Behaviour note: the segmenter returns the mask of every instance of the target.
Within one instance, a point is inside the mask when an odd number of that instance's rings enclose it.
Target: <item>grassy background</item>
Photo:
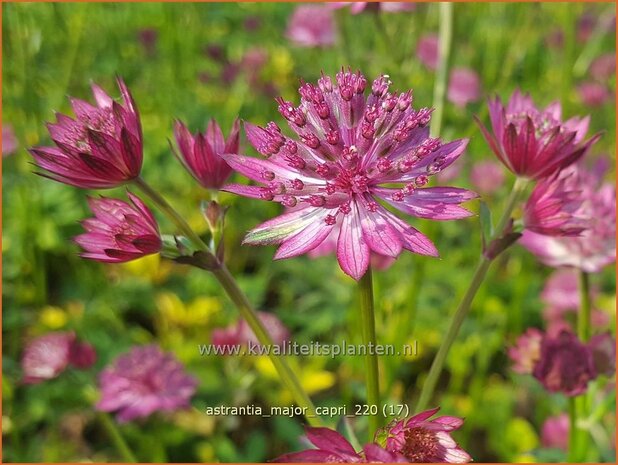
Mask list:
[[[216,117],[226,132],[236,116],[258,124],[280,119],[271,96],[280,94],[294,102],[299,78],[314,81],[322,70],[332,75],[343,65],[361,69],[369,79],[387,72],[397,89],[414,88],[415,106],[431,106],[434,75],[416,60],[414,51],[420,35],[438,30],[438,5],[428,4],[403,14],[349,16],[346,10],[337,11],[338,44],[326,49],[298,49],[283,37],[293,4],[152,4],[3,4],[3,122],[12,124],[20,144],[18,153],[3,160],[3,440],[5,461],[118,461],[91,406],[97,395],[92,379],[100,369],[132,345],[155,342],[175,354],[201,382],[193,410],[124,426],[120,428],[141,461],[263,461],[297,447],[302,424],[296,418],[209,418],[199,411],[206,405],[290,404],[290,396],[281,389],[267,361],[199,357],[195,344],[209,342],[211,329],[236,321],[237,314],[210,276],[150,257],[127,265],[107,266],[80,260],[69,238],[81,232],[77,222],[88,214],[83,192],[33,176],[26,147],[50,142],[43,123],[53,119],[53,111],[70,112],[66,95],[89,98],[89,81],[96,81],[115,95],[114,76],[125,78],[141,111],[145,145],[144,175],[200,230],[206,229],[197,206],[205,194],[178,165],[168,148],[173,118],[181,117],[195,130]],[[539,293],[550,271],[517,246],[494,266],[452,351],[436,402],[450,415],[466,416],[466,426],[455,436],[477,461],[561,460],[561,452],[540,449],[539,430],[546,416],[565,411],[565,398],[546,395],[534,380],[510,373],[505,346],[528,327],[542,325]],[[588,64],[601,53],[615,53],[614,33],[597,28],[586,43],[577,38],[577,24],[584,12],[598,18],[613,14],[611,4],[456,4],[451,66],[467,66],[479,72],[484,97],[497,93],[506,99],[517,86],[530,93],[540,105],[560,98],[568,115],[592,114],[592,130],[606,133],[593,152],[615,157],[615,110],[611,102],[599,108],[585,108],[574,87],[587,79]],[[434,239],[443,257],[436,261],[404,253],[391,269],[376,276],[379,341],[398,345],[418,339],[419,356],[411,359],[383,358],[383,392],[391,403],[413,403],[458,297],[467,284],[480,249],[477,218],[451,223],[412,222]],[[279,315],[298,341],[360,341],[353,282],[339,270],[333,257],[272,262],[273,249],[240,247],[243,232],[278,212],[276,205],[221,195],[229,206],[227,245],[229,265],[256,306]],[[58,379],[31,388],[20,385],[19,359],[26,340],[37,335],[70,328],[95,345],[100,359],[90,373],[67,373]],[[351,405],[364,399],[363,359],[302,359],[302,380],[319,405]],[[469,187],[468,174],[473,162],[493,158],[472,120],[473,113],[487,121],[484,101],[460,109],[446,103],[442,138],[472,137],[460,177],[451,184]],[[222,79],[255,48],[265,51],[267,60],[256,76],[241,67],[235,79]],[[615,279],[610,269],[593,278],[603,289],[598,305],[611,314],[614,305]],[[510,174],[504,187],[486,200],[492,209],[500,209],[512,181]],[[548,47],[547,38],[560,29],[565,39],[562,47]],[[614,436],[611,404],[602,418],[607,435]],[[610,449],[593,450],[590,460],[613,460]],[[150,50],[140,39],[145,30],[157,33]],[[209,56],[215,47],[224,58],[219,61]],[[247,29],[247,19],[260,23],[256,30]],[[361,432],[365,420],[359,419],[354,427]],[[246,153],[255,153],[243,139]]]

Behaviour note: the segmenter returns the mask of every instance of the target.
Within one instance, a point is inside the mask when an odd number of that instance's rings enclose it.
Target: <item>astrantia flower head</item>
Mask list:
[[[440,408],[435,408],[418,414],[410,418],[397,421],[386,428],[386,450],[392,453],[402,455],[409,463],[466,463],[471,461],[470,455],[458,446],[451,436],[451,432],[460,428],[463,423],[463,419],[450,416],[442,416],[430,419]]]
[[[560,415],[547,418],[542,427],[541,441],[544,448],[555,448],[567,451],[568,449],[569,423],[569,419],[567,414],[560,414]]]
[[[498,97],[488,102],[493,134],[488,131],[481,123],[479,125],[490,147],[507,168],[520,177],[535,179],[540,179],[549,176],[578,160],[598,138],[598,134],[584,142],[590,118],[572,118],[563,122],[561,118],[561,105],[555,102],[541,110],[536,107],[529,95],[522,95],[517,89],[505,107]]]
[[[239,128],[238,119],[234,123],[226,142],[220,127],[215,120],[211,120],[204,134],[199,132],[193,135],[181,121],[176,121],[174,129],[175,138],[181,154],[174,152],[185,167],[203,187],[211,189],[219,189],[225,182],[233,171],[221,157],[222,153],[237,153],[239,146]]]
[[[592,170],[588,170],[582,166],[570,168],[576,170],[575,184],[580,191],[581,205],[574,215],[587,219],[586,228],[578,237],[555,237],[544,235],[528,230],[524,231],[520,243],[533,253],[544,263],[552,267],[572,266],[587,272],[598,272],[607,265],[614,262],[616,257],[616,201],[615,185],[609,182],[603,183],[603,176],[604,168],[598,167]]]
[[[330,46],[335,43],[336,36],[335,23],[332,11],[324,5],[299,5],[294,11],[289,20],[286,32],[286,37],[299,46],[308,47],[321,47]]]
[[[396,257],[405,249],[424,255],[437,256],[437,250],[429,239],[386,209],[379,201],[386,202],[402,212],[421,218],[444,220],[464,218],[472,213],[458,205],[477,196],[472,191],[449,187],[426,187],[429,177],[446,168],[462,154],[467,144],[467,139],[446,143],[429,136],[430,108],[412,109],[412,91],[400,93],[389,92],[390,81],[387,76],[380,76],[370,85],[371,93],[366,97],[367,80],[360,72],[340,71],[334,81],[323,75],[316,86],[305,82],[300,86],[301,102],[299,107],[279,98],[279,110],[298,138],[288,138],[273,121],[264,127],[245,124],[248,140],[267,160],[232,154],[223,155],[229,165],[261,186],[227,185],[223,190],[258,199],[279,202],[285,206],[297,208],[263,224],[248,233],[244,243],[258,245],[281,244],[274,258],[286,258],[306,253],[319,245],[332,234],[337,234],[337,257],[344,272],[357,280],[366,272],[372,252],[389,257]]]
[[[509,349],[508,354],[513,362],[513,370],[518,373],[523,374],[532,374],[534,368],[540,357],[540,350],[543,337],[543,333],[539,330],[535,328],[530,328],[518,338],[514,346]]]
[[[524,206],[523,222],[526,229],[547,236],[579,236],[585,229],[589,219],[583,216],[581,208],[583,200],[581,190],[577,184],[578,180],[575,172],[569,168],[568,169],[557,172],[553,175],[538,182]]]
[[[447,92],[447,99],[458,107],[465,107],[467,103],[478,101],[481,94],[481,86],[480,79],[477,72],[468,68],[454,68],[451,72]]]
[[[589,381],[593,380],[597,375],[593,360],[592,350],[578,339],[576,335],[565,329],[554,335],[546,335],[542,340],[539,360],[534,367],[533,374],[549,392],[560,392],[568,396],[576,396],[586,392]]]
[[[74,333],[68,332],[55,332],[38,337],[27,344],[21,362],[23,373],[23,382],[27,384],[36,384],[56,377],[71,365],[79,369],[89,368],[96,361],[96,352],[90,344],[78,341]]]
[[[328,428],[319,427],[315,428],[311,427],[307,427],[305,431],[306,438],[317,448],[286,454],[275,459],[274,462],[295,463],[295,462],[318,463],[392,463],[407,462],[399,454],[391,453],[374,443],[368,444],[364,446],[362,452],[356,452],[354,448],[342,435],[335,431]]]
[[[105,197],[89,199],[89,206],[96,217],[84,220],[82,224],[87,232],[76,237],[75,242],[83,248],[82,257],[102,262],[116,263],[129,261],[140,257],[158,252],[162,246],[156,221],[152,213],[139,198],[129,192],[130,204],[120,200]]]
[[[239,346],[251,343],[257,345],[261,344],[245,319],[241,319],[230,327],[214,329],[211,336],[213,345],[218,346],[224,349],[231,349],[231,346]],[[290,332],[275,314],[264,312],[256,312],[262,324],[270,336],[275,345],[280,345],[290,339]]]
[[[97,106],[78,99],[70,99],[76,119],[57,113],[57,122],[48,124],[49,133],[57,147],[37,147],[30,150],[38,166],[45,171],[41,174],[54,180],[77,187],[98,189],[115,187],[136,178],[140,173],[142,162],[142,131],[137,108],[128,89],[122,79],[117,79],[123,100],[123,104],[116,102],[97,85],[91,85]]]
[[[117,418],[119,422],[125,422],[141,417],[146,417],[157,411],[175,411],[189,406],[189,402],[196,390],[197,382],[194,378],[186,373],[183,365],[170,354],[163,353],[155,344],[141,347],[135,347],[129,352],[117,358],[113,364],[102,371],[99,378],[99,384],[101,392],[101,398],[96,406],[97,410],[108,412],[117,412]]]

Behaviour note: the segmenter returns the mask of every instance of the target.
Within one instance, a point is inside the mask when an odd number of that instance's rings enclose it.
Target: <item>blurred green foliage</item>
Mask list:
[[[3,440],[5,461],[118,461],[91,407],[96,398],[95,373],[132,345],[155,342],[176,355],[201,382],[193,410],[123,426],[121,430],[141,461],[263,461],[298,447],[301,424],[296,418],[209,418],[200,412],[204,405],[283,404],[291,402],[265,360],[200,358],[196,344],[209,342],[211,330],[237,320],[234,309],[208,274],[167,263],[156,257],[117,267],[82,261],[70,239],[80,231],[78,221],[88,214],[83,192],[33,175],[26,147],[50,142],[43,122],[53,120],[53,111],[70,112],[66,95],[88,98],[91,80],[112,91],[116,74],[122,76],[131,88],[142,115],[145,146],[144,175],[200,230],[206,230],[198,206],[205,194],[175,160],[168,147],[173,118],[185,119],[193,130],[205,127],[208,118],[217,118],[226,132],[236,116],[258,124],[279,119],[273,94],[296,101],[298,80],[314,81],[322,71],[333,75],[342,65],[360,69],[370,78],[387,72],[397,89],[414,88],[415,106],[431,106],[434,75],[417,61],[414,51],[420,35],[438,30],[437,5],[425,3],[410,13],[384,15],[379,23],[373,14],[350,15],[346,9],[337,11],[338,45],[324,49],[297,48],[283,36],[293,4],[255,4],[51,4],[3,4],[3,122],[12,124],[20,144],[19,152],[3,161]],[[450,355],[437,399],[445,413],[467,417],[464,429],[455,436],[477,461],[562,460],[561,452],[540,451],[539,430],[546,416],[565,411],[565,399],[547,395],[533,380],[510,373],[505,347],[527,327],[542,325],[539,293],[549,271],[524,250],[516,247],[495,264]],[[592,131],[605,131],[593,154],[615,155],[615,110],[611,103],[591,110],[580,102],[574,86],[587,78],[588,65],[597,55],[616,52],[613,33],[597,27],[585,43],[577,36],[577,22],[584,12],[600,19],[615,14],[611,4],[487,4],[456,4],[451,66],[467,66],[479,72],[484,97],[498,93],[505,99],[517,87],[529,92],[540,105],[560,98],[568,115],[592,114]],[[456,301],[467,285],[480,248],[480,227],[476,218],[454,223],[414,223],[434,239],[443,257],[438,261],[404,253],[392,268],[376,276],[378,340],[397,345],[419,340],[419,357],[382,359],[383,391],[390,402],[413,404]],[[229,266],[258,308],[276,313],[299,341],[361,341],[353,282],[339,270],[333,257],[272,262],[273,248],[240,247],[243,232],[277,213],[277,206],[222,194],[219,199],[230,206],[226,235]],[[70,328],[97,347],[99,361],[89,373],[66,373],[59,379],[35,386],[21,386],[19,361],[25,342],[38,334]],[[351,405],[364,399],[362,358],[304,358],[297,371],[319,405]],[[484,101],[460,109],[446,103],[442,139],[472,137],[461,174],[452,184],[466,187],[473,162],[493,157],[472,120],[473,113],[487,121]],[[612,314],[615,279],[610,269],[593,279],[602,286],[604,310]],[[242,66],[243,58],[257,51],[267,58],[257,71]],[[486,202],[492,210],[501,208],[510,180]],[[614,435],[613,405],[601,417],[608,438]],[[607,447],[590,460],[613,460]],[[547,45],[557,31],[562,33],[562,46]],[[360,431],[365,426],[362,418],[353,426]],[[105,194],[124,196],[121,189]],[[255,153],[244,141],[244,152]]]

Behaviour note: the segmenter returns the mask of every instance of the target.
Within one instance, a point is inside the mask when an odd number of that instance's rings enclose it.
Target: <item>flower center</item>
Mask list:
[[[535,129],[535,136],[538,138],[543,137],[555,128],[560,125],[560,121],[554,119],[552,115],[546,112],[542,113],[537,111],[530,111],[528,112],[510,113],[506,115],[506,119],[507,123],[513,123],[518,131],[522,130],[525,126],[528,117],[531,119]]]
[[[407,430],[404,436],[405,444],[401,452],[411,463],[430,463],[435,461],[439,457],[438,452],[439,444],[435,433],[426,429],[419,427],[414,427]]]
[[[360,170],[356,168],[349,169],[341,168],[339,172],[335,178],[333,183],[337,190],[351,195],[355,193],[358,194],[362,194],[369,191],[370,178],[366,174],[365,170]]]

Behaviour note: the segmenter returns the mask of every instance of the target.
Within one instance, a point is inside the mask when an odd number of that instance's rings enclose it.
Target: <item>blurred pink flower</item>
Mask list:
[[[49,133],[57,147],[37,147],[30,149],[36,163],[43,171],[42,175],[51,179],[77,187],[95,189],[116,187],[130,181],[139,175],[142,164],[142,132],[138,112],[130,92],[122,80],[118,78],[118,83],[123,99],[122,105],[114,101],[98,86],[93,84],[92,89],[97,105],[93,106],[86,102],[78,99],[71,99],[71,103],[77,118],[76,120],[60,113],[56,114],[57,122],[48,124]]]
[[[161,247],[161,241],[156,221],[151,212],[139,198],[128,192],[128,196],[131,204],[116,199],[103,197],[97,199],[89,198],[89,205],[95,216],[83,221],[82,225],[87,232],[76,237],[74,241],[83,248],[84,252],[80,253],[81,257],[101,262],[116,263],[129,261],[147,255],[157,253]]]
[[[594,107],[601,106],[608,102],[613,101],[612,94],[606,86],[596,82],[585,82],[577,85],[577,92],[582,103],[587,106]]]
[[[555,308],[564,310],[577,309],[580,304],[580,300],[578,279],[578,275],[576,271],[572,269],[559,269],[552,273],[546,282],[540,297],[546,304]]]
[[[474,70],[467,68],[453,68],[450,75],[447,93],[447,97],[450,102],[459,107],[465,107],[468,103],[478,101],[481,93],[481,87],[479,75]]]
[[[18,146],[18,142],[16,137],[14,133],[12,125],[8,124],[2,124],[2,156],[4,157],[13,154],[17,150]]]
[[[581,197],[583,201],[577,212],[578,216],[587,218],[587,228],[577,237],[554,237],[543,235],[530,231],[524,231],[520,243],[533,253],[545,264],[553,267],[572,266],[587,272],[593,273],[601,271],[606,265],[615,262],[616,254],[615,238],[616,232],[615,187],[613,183],[602,183],[602,172],[588,171],[582,166],[569,168],[576,171],[577,179],[576,185],[581,188]]]
[[[133,348],[127,353],[118,357],[113,363],[102,371],[99,377],[99,385],[102,396],[96,406],[96,410],[108,412],[117,412],[116,418],[121,424],[141,417],[146,417],[157,411],[171,412],[188,407],[191,398],[195,392],[198,383],[193,377],[187,374],[182,364],[170,354],[163,353],[155,344]]]
[[[226,328],[217,328],[212,331],[211,339],[213,345],[223,348],[231,348],[231,346],[243,346],[248,344],[261,345],[255,334],[248,324],[244,319],[239,319],[236,323]],[[275,314],[264,312],[258,312],[258,317],[266,329],[272,340],[275,345],[281,345],[290,339],[290,332]]]
[[[286,37],[297,45],[305,47],[321,47],[334,45],[336,36],[333,14],[331,9],[323,5],[305,5],[297,6],[288,22]]]
[[[466,161],[465,157],[461,156],[453,163],[452,163],[448,170],[440,171],[442,172],[437,173],[436,178],[437,182],[442,184],[445,183],[449,183],[457,179],[461,174],[464,167]]]
[[[153,28],[143,28],[138,31],[138,38],[141,45],[146,55],[151,56],[155,54],[156,50],[156,46],[158,38],[158,33],[157,29]]]
[[[578,177],[573,169],[567,168],[539,181],[524,205],[523,219],[524,227],[529,231],[548,236],[578,236],[585,230],[589,220],[583,213],[581,207],[583,200],[578,183]]]
[[[79,369],[86,369],[93,365],[96,360],[96,352],[90,344],[78,341],[74,333],[70,332],[54,332],[36,338],[27,344],[21,362],[23,373],[23,383],[28,384],[37,384],[56,377],[61,374],[70,364]]]
[[[445,143],[429,136],[430,109],[413,110],[411,90],[398,95],[387,92],[391,81],[384,75],[374,81],[370,96],[365,98],[366,79],[361,73],[339,72],[334,84],[328,76],[321,77],[318,87],[304,82],[299,90],[302,96],[300,108],[279,98],[279,110],[298,137],[298,141],[286,137],[273,121],[264,128],[245,123],[248,141],[268,160],[229,154],[223,156],[232,168],[262,186],[233,185],[224,186],[223,190],[252,198],[278,202],[289,208],[304,204],[302,208],[284,214],[260,225],[247,234],[243,243],[254,245],[280,244],[275,259],[288,258],[306,253],[319,246],[330,235],[337,224],[341,227],[337,242],[337,257],[343,271],[358,281],[368,268],[371,252],[395,258],[405,249],[424,255],[437,256],[437,250],[429,239],[390,212],[376,200],[380,199],[411,216],[439,220],[452,220],[468,217],[472,213],[458,205],[476,197],[475,193],[463,189],[447,187],[425,187],[429,177],[448,167],[464,150],[468,141],[463,139]]]
[[[417,57],[428,69],[433,70],[437,68],[439,57],[439,39],[437,35],[433,34],[427,34],[420,38],[417,45],[416,52]]]
[[[549,176],[571,164],[583,156],[589,148],[601,136],[597,134],[587,141],[583,142],[589,123],[589,118],[572,118],[564,122],[561,121],[561,105],[556,101],[541,111],[536,107],[529,95],[522,95],[517,89],[505,107],[498,97],[488,103],[493,133],[492,134],[477,120],[482,131],[490,147],[507,168],[518,176],[537,180]]]
[[[322,427],[305,427],[305,435],[308,441],[317,448],[286,454],[277,458],[273,462],[293,463],[295,462],[318,463],[396,463],[407,462],[401,456],[395,453],[388,452],[377,444],[373,443],[365,445],[361,452],[356,452],[353,446],[340,434],[336,431]]]
[[[339,8],[350,7],[351,14],[355,15],[367,10],[386,12],[397,12],[410,11],[416,9],[416,4],[411,2],[330,2],[326,4],[332,8]]]
[[[560,449],[566,452],[568,449],[569,423],[569,419],[567,414],[560,414],[560,415],[547,418],[542,427],[541,440],[543,447]]]
[[[562,29],[558,28],[550,32],[545,38],[545,43],[548,47],[559,49],[563,47],[564,43],[564,33]]]
[[[586,392],[589,381],[595,379],[597,375],[593,360],[592,350],[578,339],[571,331],[564,330],[556,335],[548,335],[544,337],[541,343],[540,357],[533,370],[534,377],[541,382],[549,392],[560,392],[567,396],[576,396]]]
[[[481,194],[488,195],[493,193],[500,189],[503,185],[505,180],[505,174],[502,165],[492,161],[484,161],[473,164],[470,174],[470,180],[475,189]]]
[[[607,376],[612,376],[616,370],[616,342],[613,336],[608,332],[592,336],[589,342],[589,346],[592,352],[595,369],[598,374],[603,374]]]
[[[616,66],[616,57],[614,53],[608,53],[600,56],[593,60],[590,66],[589,70],[591,77],[601,82],[606,82],[611,76],[615,74]]]
[[[192,134],[181,120],[175,122],[174,131],[175,137],[180,153],[173,152],[183,165],[203,187],[217,190],[224,184],[231,174],[232,170],[221,156],[225,153],[237,153],[239,149],[239,122],[235,120],[226,142],[221,129],[215,120],[211,119],[204,134],[200,132]]]
[[[514,346],[510,347],[508,351],[509,358],[513,361],[513,371],[520,374],[532,374],[534,368],[540,357],[540,350],[543,337],[543,333],[539,330],[535,328],[528,328],[517,340]]]
[[[590,38],[598,24],[598,19],[596,15],[589,11],[584,13],[578,18],[577,25],[577,37],[578,41],[583,42],[587,42]]]
[[[451,436],[452,432],[460,428],[465,420],[457,417],[447,416],[442,416],[429,420],[440,408],[435,408],[423,412],[407,419],[396,421],[386,428],[386,450],[392,453],[402,455],[410,463],[467,463],[472,460],[469,454],[459,447]]]

